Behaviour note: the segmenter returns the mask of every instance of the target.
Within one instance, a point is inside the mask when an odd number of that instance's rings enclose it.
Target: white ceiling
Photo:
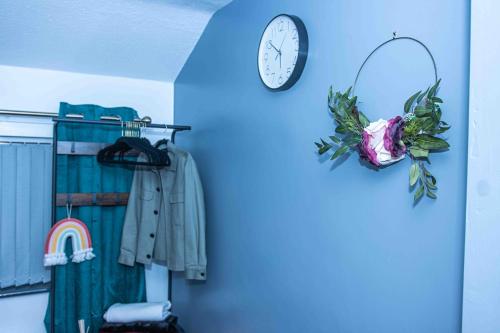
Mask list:
[[[174,81],[214,12],[233,0],[0,0],[0,65],[8,65],[137,78],[165,81]]]

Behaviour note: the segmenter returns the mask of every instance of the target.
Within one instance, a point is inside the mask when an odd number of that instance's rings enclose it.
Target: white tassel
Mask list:
[[[90,260],[94,258],[95,256],[92,251],[94,250],[91,248],[87,248],[89,249],[74,251],[72,257],[71,255],[72,261],[73,262],[78,263],[82,262],[86,260]]]
[[[44,259],[44,266],[64,265],[67,263],[67,258],[65,254],[63,253],[52,253],[50,254],[45,254]]]
[[[44,266],[64,265],[68,263],[68,259],[64,253],[52,253],[50,254],[45,254],[44,259]],[[72,262],[78,263],[95,258],[92,248],[87,248],[89,249],[74,251],[71,256]]]

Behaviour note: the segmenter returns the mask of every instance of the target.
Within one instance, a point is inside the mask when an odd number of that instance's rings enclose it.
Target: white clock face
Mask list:
[[[299,35],[297,27],[292,19],[286,15],[280,15],[273,19],[268,25],[263,33],[259,48],[258,59],[258,65],[259,73],[264,84],[271,89],[278,89],[286,84],[290,78],[296,66],[299,55]]]

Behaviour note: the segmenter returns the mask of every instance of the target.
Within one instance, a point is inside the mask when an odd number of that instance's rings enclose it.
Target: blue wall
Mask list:
[[[236,0],[213,18],[175,84],[176,123],[193,125],[193,131],[178,141],[191,151],[198,163],[205,186],[208,216],[208,244],[209,270],[207,283],[186,283],[178,276],[174,282],[174,303],[188,332],[385,332],[459,332],[461,321],[467,125],[467,100],[469,5],[467,0],[420,0],[264,1]],[[391,36],[394,31],[422,39],[434,53],[443,82],[440,95],[445,101],[444,116],[454,126],[449,133],[451,151],[432,158],[432,169],[440,184],[438,201],[425,200],[415,208],[407,187],[409,160],[377,172],[361,166],[356,156],[335,165],[317,157],[313,141],[332,132],[332,123],[326,108],[326,97],[329,84],[344,90],[351,84],[361,62],[376,45]],[[362,110],[373,120],[402,113],[402,105],[410,94],[427,86],[433,78],[431,62],[422,49],[408,42],[401,41],[380,51],[362,74],[358,89]],[[280,93],[269,92],[262,85],[257,74],[256,57],[260,35],[268,20],[281,12],[300,15],[309,30],[310,52],[303,76],[291,90]]]

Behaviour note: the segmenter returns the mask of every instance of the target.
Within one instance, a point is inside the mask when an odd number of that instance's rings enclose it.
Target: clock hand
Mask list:
[[[270,40],[269,43],[272,47],[273,48],[275,49],[277,53],[275,59],[275,61],[278,57],[279,55],[280,57],[281,51],[279,49],[278,50]]]
[[[281,54],[281,49],[285,40],[287,36],[287,32],[288,33],[287,31],[284,36],[283,40],[280,46],[279,51]]]
[[[281,68],[281,58],[282,54],[281,49],[287,36],[287,33],[289,32],[286,32],[283,39],[279,49],[278,52],[280,59],[280,70]],[[276,58],[275,59],[276,61]]]
[[[278,53],[281,51],[279,50],[275,47],[271,41],[269,41],[269,43]]]

